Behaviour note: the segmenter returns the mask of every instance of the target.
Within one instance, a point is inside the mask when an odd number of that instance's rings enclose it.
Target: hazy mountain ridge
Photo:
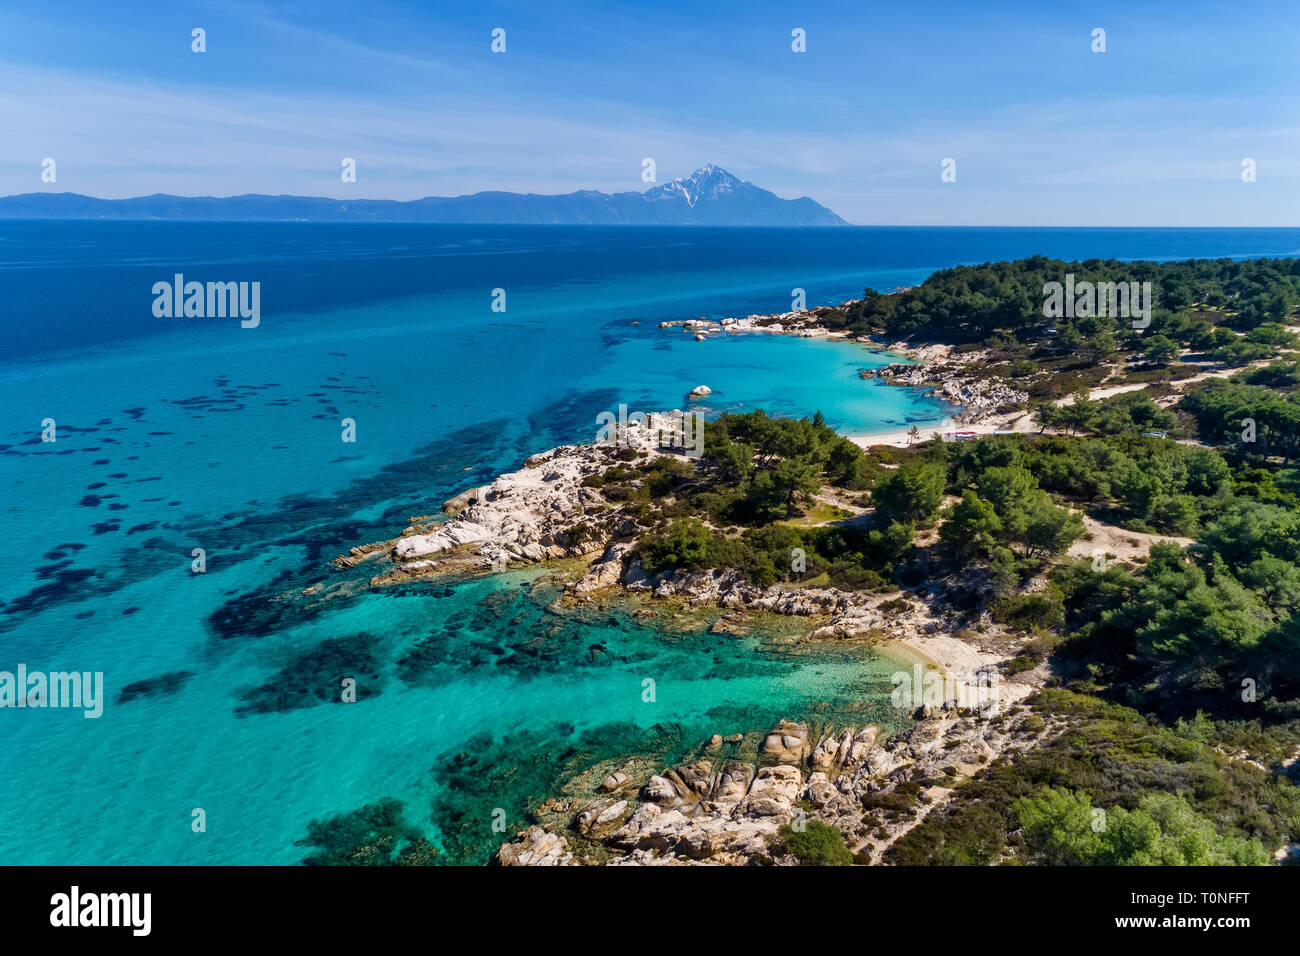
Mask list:
[[[429,197],[407,201],[249,194],[229,197],[184,197],[160,194],[122,199],[103,199],[72,193],[30,193],[0,198],[0,219],[50,218],[134,220],[298,221],[355,221],[388,222],[672,225],[676,224],[797,226],[848,225],[840,216],[809,198],[784,199],[710,164],[688,176],[657,185],[643,192],[632,191],[608,194],[595,190],[581,190],[559,196],[488,191],[457,197]]]

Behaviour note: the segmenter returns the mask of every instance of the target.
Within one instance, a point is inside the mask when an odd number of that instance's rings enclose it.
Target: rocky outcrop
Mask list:
[[[847,729],[843,731],[839,737],[828,737],[819,744],[812,754],[810,760],[810,769],[823,774],[830,774],[856,771],[864,763],[867,754],[875,744],[879,733],[879,728],[875,726],[868,726],[855,733]]]
[[[961,421],[973,421],[986,415],[1007,411],[1028,401],[1028,393],[1007,385],[1000,378],[974,377],[968,367],[975,357],[963,356],[961,360],[941,359],[920,364],[894,363],[875,370],[875,377],[899,385],[929,388],[929,395],[963,407]]]
[[[635,546],[635,541],[618,541],[610,544],[599,559],[591,564],[583,578],[574,585],[573,592],[580,596],[616,586],[621,580],[624,574],[625,562]]]
[[[612,864],[665,865],[794,862],[779,837],[780,827],[814,818],[839,829],[857,862],[875,862],[894,841],[949,798],[951,787],[934,785],[933,781],[957,782],[977,773],[999,757],[1020,752],[1038,741],[1039,732],[1025,730],[1026,710],[991,721],[951,707],[922,716],[908,729],[882,742],[877,727],[845,728],[814,741],[806,724],[780,720],[763,739],[754,762],[728,759],[717,773],[711,760],[700,760],[651,774],[639,791],[639,804],[627,796],[596,796],[571,817],[570,827],[584,838],[603,844],[615,856],[601,861]],[[500,850],[500,858],[535,859],[540,866],[564,856],[534,828]],[[625,773],[622,780],[600,790],[626,788]],[[712,739],[704,748],[716,750],[720,745]]]
[[[729,317],[718,321],[703,319],[661,321],[657,326],[662,329],[680,328],[695,334],[697,340],[702,340],[712,334],[723,332],[727,334],[758,333],[791,335],[799,337],[820,337],[833,334],[830,330],[819,324],[821,317],[819,310],[800,310],[783,313],[754,314],[744,317]]]
[[[600,494],[601,477],[614,464],[626,465],[629,451],[636,456],[678,455],[685,450],[673,446],[690,432],[682,411],[646,415],[644,420],[611,424],[594,444],[559,447],[529,458],[522,469],[502,475],[487,486],[467,490],[442,505],[446,520],[414,519],[396,540],[364,546],[334,560],[338,567],[350,567],[382,550],[395,564],[389,574],[372,582],[377,585],[396,583],[409,576],[505,568],[510,565],[574,557],[601,551],[618,532],[622,515]],[[592,590],[617,582],[622,573],[622,561],[631,547],[630,543],[610,549],[581,590]]]
[[[499,850],[495,859],[498,864],[504,866],[568,866],[576,864],[567,840],[562,836],[548,832],[540,827],[534,826],[518,836],[514,842],[504,844]]]
[[[628,799],[597,798],[583,808],[574,819],[573,825],[575,830],[588,839],[596,840],[604,838],[617,829],[630,812]]]
[[[623,789],[631,780],[630,776],[626,773],[620,771],[616,771],[605,778],[602,782],[599,789],[603,793],[611,793]]]
[[[477,488],[472,488],[454,497],[443,503],[441,509],[443,513],[453,514],[457,513],[477,501],[481,489]]]
[[[799,767],[787,765],[763,767],[756,773],[748,794],[737,805],[735,813],[740,816],[771,818],[787,822],[802,790],[803,778]]]
[[[800,764],[808,754],[807,728],[787,721],[781,721],[773,731],[767,735],[761,747],[761,752],[764,757],[783,764]]]

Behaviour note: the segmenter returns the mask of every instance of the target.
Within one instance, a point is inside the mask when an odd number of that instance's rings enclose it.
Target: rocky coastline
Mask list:
[[[1053,729],[1025,707],[1012,707],[1000,714],[951,707],[920,712],[914,726],[882,742],[877,726],[851,728],[817,739],[806,724],[782,721],[765,735],[755,754],[738,754],[738,743],[714,734],[697,759],[639,779],[615,768],[589,796],[546,800],[533,814],[538,822],[501,847],[495,861],[500,865],[766,865],[799,863],[782,838],[815,821],[839,830],[855,864],[877,864],[895,841],[948,801],[954,787],[995,760],[1030,748]]]
[[[823,323],[828,306],[813,309],[712,320],[705,318],[664,321],[657,324],[660,329],[681,329],[701,341],[715,335],[771,334],[810,338],[835,338],[865,346],[875,351],[905,357],[909,362],[892,363],[878,369],[863,369],[860,375],[865,379],[879,378],[890,384],[927,389],[926,394],[962,408],[953,418],[955,424],[976,424],[1024,407],[1029,393],[1007,385],[998,379],[974,374],[972,368],[988,359],[987,349],[960,351],[945,343],[902,340],[887,343],[881,335],[855,334],[828,328]],[[851,299],[837,308],[842,309],[855,304]]]
[[[692,763],[634,777],[632,754],[624,766],[613,767],[585,797],[548,801],[533,814],[538,823],[501,848],[497,861],[505,865],[561,865],[573,863],[788,863],[780,847],[780,827],[820,820],[841,830],[857,862],[872,863],[903,833],[945,800],[951,785],[1001,755],[1031,743],[1021,726],[1027,712],[1014,705],[1041,685],[1044,675],[1033,671],[1002,682],[998,668],[1016,652],[1016,643],[985,615],[977,631],[968,630],[948,599],[949,587],[979,588],[978,582],[937,582],[901,595],[780,584],[758,588],[732,571],[648,573],[637,556],[637,524],[591,479],[640,456],[688,457],[670,438],[683,432],[685,412],[674,410],[627,423],[606,443],[561,446],[528,458],[523,467],[445,501],[440,515],[415,517],[395,539],[358,546],[334,561],[340,569],[374,566],[369,587],[380,588],[447,576],[488,574],[531,565],[564,563],[573,567],[559,604],[571,606],[627,599],[720,609],[733,615],[774,614],[808,619],[807,640],[878,644],[943,675],[945,694],[916,709],[917,725],[885,741],[875,727],[846,728],[817,739],[804,724],[783,722],[769,732],[754,754],[741,753],[740,742],[715,734]],[[997,687],[994,708],[986,697],[989,686]]]

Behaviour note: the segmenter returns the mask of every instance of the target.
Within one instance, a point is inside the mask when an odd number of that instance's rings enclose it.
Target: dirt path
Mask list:
[[[1067,552],[1068,557],[1085,558],[1106,555],[1108,560],[1133,561],[1147,556],[1152,545],[1158,542],[1174,542],[1185,548],[1194,543],[1194,539],[1169,535],[1153,534],[1129,531],[1114,525],[1107,524],[1082,514],[1086,537],[1078,539]]]

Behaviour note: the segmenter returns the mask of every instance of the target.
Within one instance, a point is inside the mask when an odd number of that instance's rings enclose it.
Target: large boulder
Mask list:
[[[748,794],[736,808],[736,816],[788,818],[803,788],[802,775],[797,767],[789,765],[762,767],[755,777]]]
[[[628,814],[628,801],[603,797],[592,801],[578,813],[574,821],[574,827],[584,837],[594,840],[600,840],[619,827]]]
[[[743,799],[748,792],[753,775],[753,768],[747,763],[733,761],[728,763],[722,772],[713,791],[712,800],[717,804],[735,803]]]
[[[797,764],[802,762],[808,751],[808,730],[806,726],[788,721],[780,720],[773,731],[769,733],[762,744],[761,751],[764,756],[773,759],[780,764]]]
[[[498,850],[496,861],[503,866],[563,866],[576,865],[567,841],[564,837],[547,831],[540,827],[534,826],[523,833],[513,842],[505,844]]]

